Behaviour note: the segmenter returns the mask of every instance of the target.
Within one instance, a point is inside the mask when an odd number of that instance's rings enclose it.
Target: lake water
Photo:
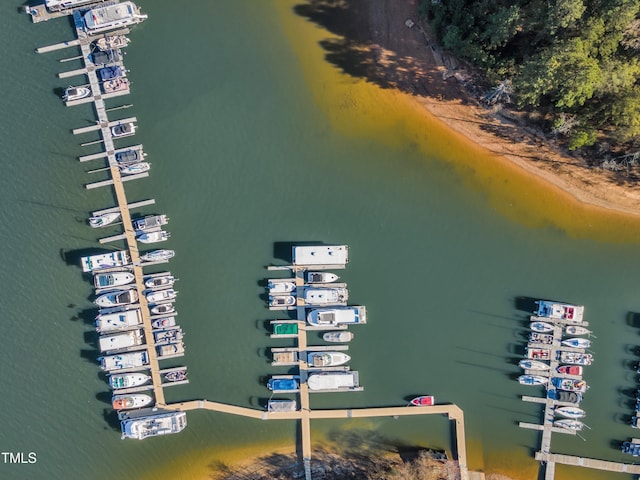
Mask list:
[[[172,236],[166,247],[178,251],[169,268],[177,277],[179,321],[185,333],[186,356],[162,365],[188,365],[190,384],[166,390],[167,401],[206,399],[258,408],[269,398],[263,379],[281,371],[267,364],[266,347],[289,344],[269,338],[263,323],[278,316],[265,309],[263,281],[282,243],[299,241],[349,244],[352,260],[341,276],[349,285],[351,303],[367,305],[370,323],[357,329],[349,351],[365,392],[312,397],[312,408],[402,405],[413,394],[432,393],[440,403],[457,403],[465,412],[471,468],[507,473],[522,479],[535,478],[537,463],[529,456],[538,444],[538,433],[518,428],[517,421],[539,422],[540,407],[520,401],[520,394],[542,393],[515,382],[526,335],[527,299],[550,298],[583,304],[595,335],[595,364],[584,374],[591,387],[583,403],[590,428],[582,437],[554,435],[552,451],[630,462],[632,458],[619,452],[619,443],[636,434],[629,424],[638,377],[630,366],[637,361],[640,264],[636,249],[640,224],[624,217],[585,209],[496,161],[454,135],[402,97],[343,75],[325,62],[317,41],[329,35],[290,11],[296,2],[194,1],[187,4],[160,0],[141,4],[150,19],[134,29],[126,58],[133,95],[109,101],[112,108],[129,102],[135,107],[113,112],[111,118],[138,117],[140,129],[133,142],[121,140],[120,146],[142,142],[153,166],[150,178],[126,184],[129,201],[153,198],[158,202],[143,213],[167,213]],[[109,189],[87,191],[82,186],[100,175],[85,173],[103,164],[80,164],[76,157],[98,149],[79,146],[98,137],[71,135],[70,130],[95,121],[91,105],[65,108],[58,95],[66,85],[83,83],[83,77],[61,80],[55,74],[80,67],[79,61],[57,62],[77,54],[75,49],[37,56],[33,48],[73,38],[67,19],[35,25],[13,5],[0,5],[4,96],[0,100],[5,169],[0,179],[3,282],[0,356],[3,372],[1,451],[37,452],[36,464],[0,465],[0,479],[194,478],[235,457],[293,443],[296,426],[291,422],[262,422],[209,412],[189,412],[189,428],[179,435],[138,442],[121,440],[109,406],[110,393],[97,365],[90,283],[68,259],[100,246],[96,240],[117,230],[94,232],[85,223],[89,211],[114,205]],[[346,444],[356,438],[371,438],[381,442],[449,448],[450,434],[447,419],[435,418],[314,422],[314,439]],[[557,478],[609,479],[608,474],[559,468]]]

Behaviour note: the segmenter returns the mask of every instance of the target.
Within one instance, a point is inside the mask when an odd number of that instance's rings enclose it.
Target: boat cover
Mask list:
[[[124,71],[121,67],[116,65],[117,66],[111,66],[103,68],[98,71],[101,79],[103,81],[120,77],[124,76]]]

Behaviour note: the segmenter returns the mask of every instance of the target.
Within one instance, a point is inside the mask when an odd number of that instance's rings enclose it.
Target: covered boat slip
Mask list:
[[[344,268],[348,262],[348,245],[332,246],[319,245],[317,246],[292,246],[292,262],[295,267],[312,266],[315,268]]]

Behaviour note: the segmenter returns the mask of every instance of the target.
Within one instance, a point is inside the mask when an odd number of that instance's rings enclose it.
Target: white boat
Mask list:
[[[147,162],[140,162],[127,165],[120,165],[119,167],[121,175],[130,175],[143,173],[149,171],[151,165]]]
[[[577,419],[582,418],[586,416],[586,412],[582,409],[578,407],[568,406],[561,407],[556,407],[553,411],[557,414],[568,418]]]
[[[346,304],[348,297],[348,290],[345,288],[305,288],[303,297],[306,304],[312,306]]]
[[[95,304],[101,307],[112,307],[134,303],[138,300],[138,293],[134,288],[129,290],[123,290],[106,293],[97,297],[94,301]]]
[[[120,212],[108,212],[110,213],[105,213],[101,215],[93,216],[89,218],[89,224],[92,228],[96,228],[103,227],[112,223],[119,218],[120,218],[121,214]]]
[[[538,305],[538,309],[534,312],[537,316],[577,323],[581,323],[583,320],[584,310],[584,306],[580,306],[549,301],[541,300],[534,302]]]
[[[96,40],[95,45],[99,50],[104,51],[111,49],[120,49],[126,47],[130,43],[130,39],[123,35],[115,35],[109,36],[107,35]]]
[[[150,404],[154,400],[151,396],[144,394],[125,394],[121,395],[114,395],[112,398],[112,407],[116,410],[123,410],[137,408],[141,408]]]
[[[122,439],[128,438],[142,440],[149,437],[177,433],[183,430],[187,425],[187,421],[186,412],[175,411],[167,413],[164,413],[141,417],[128,418],[121,421]]]
[[[162,329],[174,326],[176,325],[175,317],[171,316],[173,317],[168,317],[157,319],[152,321],[152,328],[155,329]]]
[[[135,280],[135,275],[128,271],[116,271],[118,272],[100,273],[96,273],[94,276],[94,285],[96,289],[103,289],[115,287],[129,284]]]
[[[162,226],[167,224],[169,220],[167,216],[163,214],[161,215],[152,215],[141,218],[133,221],[133,228],[138,232],[144,232],[158,229]]]
[[[45,4],[47,9],[52,12],[77,8],[81,6],[86,5],[92,3],[97,3],[106,0],[45,0]]]
[[[180,342],[183,337],[183,333],[180,327],[176,327],[178,328],[173,328],[164,330],[160,330],[154,333],[154,340],[157,345],[161,344],[176,343]]]
[[[351,306],[347,307],[338,307],[322,309],[312,309],[307,315],[307,321],[310,325],[319,326],[334,326],[350,324],[362,324],[366,323],[366,307],[362,306]]]
[[[136,351],[138,352],[120,353],[122,354],[102,356],[98,359],[101,364],[101,368],[107,371],[134,368],[146,366],[149,364],[148,356],[146,351]]]
[[[141,345],[144,343],[142,331],[138,329],[125,332],[113,335],[101,336],[99,338],[99,348],[101,352],[114,351]]]
[[[119,123],[111,127],[111,133],[114,138],[121,138],[130,136],[135,135],[136,127],[133,122],[128,122],[124,123]]]
[[[576,379],[559,377],[553,377],[551,380],[551,384],[559,390],[571,391],[576,392],[584,393],[589,387],[585,381],[580,379]]]
[[[155,303],[172,300],[176,298],[178,292],[172,289],[166,289],[162,290],[154,291],[146,293],[146,298],[149,303]]]
[[[157,346],[156,349],[158,357],[176,356],[184,354],[184,346],[182,342],[172,344]]]
[[[162,230],[157,231],[149,232],[136,236],[136,240],[144,244],[156,243],[168,240],[170,236],[170,233]]]
[[[307,356],[307,362],[309,367],[317,368],[331,366],[338,366],[347,363],[351,358],[350,356],[341,352],[335,352],[327,351],[325,352],[310,352]]]
[[[140,256],[140,259],[144,261],[150,262],[163,261],[168,260],[173,257],[174,257],[175,253],[173,250],[167,250],[161,249],[163,250],[155,250],[144,254]]]
[[[552,332],[554,329],[554,325],[550,323],[537,321],[535,321],[530,323],[530,329],[535,332],[541,333],[545,333]]]
[[[70,87],[66,88],[62,98],[66,102],[73,101],[89,97],[92,93],[89,87],[78,86],[80,87]]]
[[[130,84],[128,78],[117,78],[111,79],[103,82],[102,86],[104,93],[111,93],[119,91],[123,91],[130,88]]]
[[[289,295],[269,295],[269,307],[282,308],[292,307],[296,305],[296,297]]]
[[[146,19],[147,15],[140,14],[140,9],[132,1],[127,1],[121,3],[94,8],[86,12],[83,17],[85,29],[87,33],[92,34],[125,27],[139,23]]]
[[[150,310],[152,314],[159,315],[175,312],[175,308],[173,304],[172,303],[168,303],[166,304],[162,304],[153,306]]]
[[[103,314],[99,314],[96,318],[95,324],[97,332],[102,333],[125,330],[142,325],[142,320],[141,313],[139,309],[126,310],[128,311]]]
[[[336,274],[329,272],[310,271],[306,273],[306,277],[307,283],[329,283],[334,282],[340,278]]]
[[[573,325],[569,325],[565,327],[565,333],[568,335],[590,335],[591,331],[585,327]]]
[[[151,277],[146,277],[144,281],[145,287],[150,289],[155,288],[164,288],[173,286],[173,285],[177,279],[173,276],[169,274],[164,275]]]
[[[135,387],[143,385],[150,381],[151,377],[148,375],[140,373],[127,373],[123,374],[117,374],[109,376],[109,384],[112,389],[121,389]]]
[[[343,268],[348,262],[348,245],[331,246],[323,245],[315,246],[292,246],[292,264],[300,266],[314,266],[318,265],[333,266]]]
[[[531,370],[544,371],[549,370],[550,366],[547,364],[541,361],[528,359],[524,359],[519,362],[520,367],[526,370]]]
[[[347,391],[360,389],[358,372],[352,371],[348,371],[344,372],[329,372],[313,373],[308,376],[307,383],[310,391]]]
[[[571,419],[563,419],[561,420],[555,420],[553,423],[554,427],[562,428],[576,431],[580,431],[584,428],[585,424],[579,420]]]
[[[539,375],[522,375],[518,377],[519,383],[523,385],[543,385],[547,384],[548,380],[547,378]]]
[[[353,332],[343,331],[337,331],[335,332],[327,332],[323,334],[323,340],[328,342],[341,343],[348,342],[352,340],[354,336]]]
[[[277,295],[290,294],[296,290],[296,285],[294,280],[276,279],[269,279],[267,285],[270,295]]]
[[[559,351],[560,359],[561,363],[580,365],[590,365],[594,359],[592,354],[563,351]]]
[[[588,339],[577,337],[575,338],[570,338],[562,341],[561,344],[567,346],[577,348],[589,348],[592,342]]]

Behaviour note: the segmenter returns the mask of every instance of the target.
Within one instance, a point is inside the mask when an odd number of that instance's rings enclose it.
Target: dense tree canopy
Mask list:
[[[572,149],[592,145],[601,138],[620,146],[640,140],[640,8],[640,0],[421,0],[420,8],[444,48],[482,68],[492,83],[510,79],[513,86],[513,99],[520,107],[533,108],[552,117],[556,126],[569,117],[573,120],[571,127],[563,130]]]

